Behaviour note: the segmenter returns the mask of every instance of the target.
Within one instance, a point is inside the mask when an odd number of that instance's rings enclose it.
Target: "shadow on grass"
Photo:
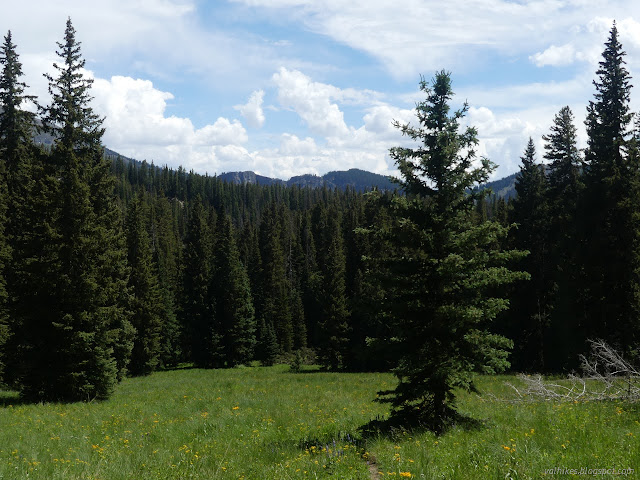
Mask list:
[[[171,371],[186,370],[190,370],[198,368],[192,363],[181,363],[177,365],[167,366],[165,366],[157,370],[158,371],[162,372],[163,371]]]
[[[359,434],[365,439],[382,436],[387,438],[394,439],[403,436],[408,433],[415,434],[428,432],[432,432],[438,436],[444,435],[453,428],[460,428],[466,431],[478,431],[488,428],[485,422],[460,413],[452,410],[445,419],[440,419],[417,417],[413,412],[407,413],[397,413],[388,418],[384,419],[379,417],[370,421],[358,429]]]
[[[44,404],[43,400],[31,399],[25,398],[21,396],[19,392],[11,390],[0,390],[0,408],[10,408],[18,406],[31,405],[37,405]],[[64,402],[54,402],[57,403],[66,403]]]
[[[26,401],[20,397],[19,392],[14,391],[10,391],[0,390],[0,408],[4,408],[18,405],[22,405],[32,403],[27,401]]]
[[[88,399],[87,401],[79,400],[45,400],[37,398],[32,398],[22,397],[18,391],[6,391],[0,390],[0,408],[10,408],[20,406],[54,404],[59,405],[64,405],[99,402],[104,401],[97,399]]]

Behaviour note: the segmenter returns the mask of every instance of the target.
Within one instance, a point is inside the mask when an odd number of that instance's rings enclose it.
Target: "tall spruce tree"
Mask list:
[[[218,319],[215,310],[215,298],[211,289],[212,281],[212,247],[210,230],[206,220],[201,197],[197,195],[191,205],[187,233],[184,246],[183,291],[181,314],[183,324],[188,337],[184,349],[190,348],[190,358],[198,366],[207,368],[223,366],[223,349]]]
[[[35,97],[25,93],[27,86],[21,79],[23,75],[22,68],[10,30],[5,37],[0,52],[0,64],[2,68],[0,79],[0,157],[4,163],[4,176],[7,186],[8,203],[12,213],[11,218],[13,224],[23,220],[24,212],[16,211],[27,199],[32,181],[29,172],[30,156],[34,154],[32,142],[32,135],[35,130],[35,113],[24,109],[26,102],[35,103]],[[6,234],[11,237],[18,235],[21,229],[18,224],[14,227],[10,227]]]
[[[584,191],[582,175],[582,160],[577,145],[577,134],[572,110],[566,105],[556,115],[549,134],[542,137],[545,142],[545,152],[544,157],[548,162],[548,186],[547,193],[548,215],[548,263],[554,267],[550,273],[553,284],[553,305],[548,332],[545,341],[545,366],[547,370],[557,371],[570,367],[575,361],[583,345],[576,336],[576,332],[580,332],[582,320],[579,283],[581,267],[577,253],[585,246],[580,246],[584,240],[578,232],[579,205]]]
[[[91,80],[84,77],[82,70],[84,63],[71,21],[68,19],[63,43],[58,43],[61,65],[54,64],[58,77],[47,76],[52,102],[43,112],[46,125],[56,138],[50,156],[40,170],[38,182],[34,194],[39,225],[33,245],[40,247],[39,251],[31,250],[25,288],[29,288],[29,303],[24,308],[20,332],[22,343],[19,357],[22,394],[31,398],[76,400],[107,397],[126,370],[133,332],[125,310],[128,300],[126,255],[119,211],[113,196],[113,184],[100,142],[103,132],[102,121],[93,111],[90,105]]]
[[[177,223],[170,202],[166,197],[161,195],[154,204],[154,221],[152,238],[153,256],[155,267],[159,281],[163,317],[161,337],[160,362],[162,367],[175,367],[182,358],[182,329],[176,313],[179,277],[179,259],[180,241],[177,230]]]
[[[275,330],[281,352],[291,352],[293,345],[293,329],[291,311],[290,286],[287,280],[287,271],[282,236],[282,218],[277,204],[273,201],[264,213],[260,227],[260,247],[262,264],[261,277],[262,284],[259,317],[264,319],[267,326],[272,323]]]
[[[544,353],[544,340],[549,321],[551,302],[550,297],[552,288],[550,271],[547,222],[548,212],[546,195],[547,185],[544,166],[536,161],[536,152],[532,138],[530,138],[521,161],[521,166],[515,182],[516,195],[511,213],[512,221],[519,225],[513,232],[514,248],[530,251],[529,255],[518,263],[518,268],[530,274],[531,282],[521,282],[515,286],[513,298],[514,315],[511,324],[511,338],[515,341],[513,365],[517,370],[541,371],[545,368]]]
[[[349,309],[347,303],[346,290],[345,259],[339,212],[335,208],[331,208],[328,213],[328,228],[324,233],[327,237],[326,243],[325,262],[322,268],[322,279],[320,295],[322,308],[322,317],[319,325],[320,329],[320,358],[323,365],[335,370],[343,366],[349,339],[348,332]]]
[[[255,335],[256,330],[254,310],[248,276],[244,267],[241,263],[238,250],[236,245],[230,217],[221,211],[218,215],[214,256],[214,294],[216,298],[216,315],[219,320],[225,361],[227,366],[233,366],[246,363],[252,359],[256,342]]]
[[[628,156],[628,142],[632,117],[629,106],[631,86],[629,73],[625,67],[624,52],[618,38],[618,31],[614,22],[604,49],[594,85],[596,92],[587,109],[586,128],[588,136],[588,146],[585,152],[585,194],[583,235],[586,240],[583,251],[585,311],[586,317],[582,331],[591,338],[603,338],[614,344],[626,355],[632,354],[640,336],[637,320],[640,315],[640,262],[638,237],[640,230],[638,223],[639,206],[635,199],[638,186],[638,172]]]
[[[0,157],[0,384],[4,383],[4,373],[6,362],[7,353],[6,349],[10,333],[9,317],[8,313],[9,309],[8,300],[7,289],[5,277],[6,269],[10,259],[10,249],[5,235],[6,227],[6,206],[7,200],[4,164],[2,157]]]
[[[149,216],[145,203],[144,193],[141,188],[133,201],[129,205],[126,222],[126,230],[128,261],[130,270],[129,285],[131,296],[130,309],[132,313],[131,321],[136,331],[132,349],[129,370],[133,375],[142,375],[149,374],[158,367],[161,348],[161,335],[163,328],[163,321],[162,311],[163,303],[154,267],[152,263],[152,254],[149,236],[145,224]]]
[[[0,379],[2,379],[3,366],[8,358],[14,358],[17,345],[9,346],[7,342],[11,331],[10,318],[18,322],[14,303],[9,299],[17,299],[21,295],[19,277],[13,274],[24,246],[25,237],[30,231],[28,207],[33,182],[30,169],[31,155],[36,155],[31,140],[31,135],[34,130],[35,114],[23,109],[26,102],[35,102],[35,97],[25,94],[27,86],[21,79],[23,71],[10,30],[5,37],[0,52],[0,65],[2,69],[0,76],[0,270]],[[13,354],[6,353],[5,347],[14,350]]]
[[[395,147],[390,152],[401,174],[399,182],[407,195],[394,197],[390,206],[394,221],[390,230],[377,233],[384,238],[390,235],[393,251],[381,251],[377,267],[386,283],[386,300],[381,307],[388,311],[398,356],[395,372],[399,382],[395,390],[382,392],[383,400],[392,403],[392,417],[407,422],[419,422],[438,430],[454,412],[454,387],[473,389],[473,371],[496,372],[508,367],[507,354],[512,342],[490,332],[490,324],[497,314],[507,308],[508,300],[491,294],[492,289],[524,276],[505,267],[505,262],[520,255],[514,251],[502,251],[497,248],[498,240],[507,233],[506,229],[493,222],[473,224],[473,205],[483,193],[470,190],[473,186],[486,181],[493,167],[489,160],[482,158],[479,166],[474,167],[477,131],[470,127],[460,132],[460,121],[467,110],[467,105],[451,115],[449,103],[453,95],[449,73],[442,71],[437,73],[430,86],[423,78],[419,86],[427,97],[415,107],[420,126],[395,124],[403,134],[420,143],[416,148]]]

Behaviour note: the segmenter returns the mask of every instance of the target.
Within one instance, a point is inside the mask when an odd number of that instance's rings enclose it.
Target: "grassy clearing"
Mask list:
[[[391,374],[289,373],[286,366],[224,370],[183,370],[157,373],[149,377],[125,380],[110,401],[85,404],[65,404],[21,405],[12,392],[0,392],[0,478],[83,479],[132,479],[229,478],[262,479],[315,478],[367,479],[371,477],[363,456],[374,457],[383,478],[544,478],[545,468],[634,468],[640,476],[640,407],[619,402],[575,404],[508,404],[483,396],[460,394],[459,409],[473,419],[467,427],[457,426],[437,438],[431,433],[399,433],[393,437],[360,438],[357,427],[386,412],[386,407],[372,402],[377,390],[391,387],[395,383]],[[480,389],[502,397],[511,396],[503,381],[515,382],[514,377],[479,378]],[[598,478],[615,478],[608,474]]]
[[[400,476],[401,472],[410,471],[414,477],[432,479],[526,479],[549,478],[592,478],[597,475],[579,475],[580,469],[635,469],[629,477],[640,476],[640,406],[621,402],[565,403],[541,402],[512,404],[492,399],[490,395],[481,396],[461,393],[459,397],[459,410],[474,420],[470,425],[455,427],[438,437],[431,433],[412,434],[402,433],[393,439],[379,437],[368,442],[368,448],[376,454],[380,471],[387,476]],[[479,390],[503,399],[512,398],[514,393],[503,383],[521,383],[513,376],[479,377],[478,382]],[[622,478],[618,475],[604,473],[596,478]],[[574,476],[568,473],[569,469],[578,470]],[[552,474],[546,470],[560,468]]]
[[[0,478],[85,479],[133,479],[228,478],[265,479],[326,477],[332,473],[338,478],[370,478],[352,435],[359,426],[371,418],[384,413],[384,408],[372,402],[377,389],[389,387],[390,375],[357,375],[313,372],[296,374],[288,373],[288,366],[270,368],[242,368],[230,370],[184,370],[158,373],[146,378],[128,379],[119,386],[115,395],[107,401],[88,404],[18,405],[9,393],[4,396],[6,406],[0,410]]]

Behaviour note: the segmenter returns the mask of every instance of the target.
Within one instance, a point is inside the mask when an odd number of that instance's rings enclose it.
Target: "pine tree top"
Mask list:
[[[93,110],[90,105],[93,98],[90,94],[90,89],[93,83],[93,79],[87,77],[84,68],[86,63],[81,54],[81,43],[75,39],[75,30],[69,17],[65,28],[64,42],[57,42],[58,49],[56,53],[63,62],[53,64],[59,75],[55,78],[48,74],[43,75],[49,82],[49,92],[52,97],[52,103],[45,111],[45,123],[57,138],[56,144],[60,147],[81,151],[94,150],[100,148],[104,129],[102,125],[104,119],[98,116]]]
[[[420,141],[421,145],[415,149],[400,147],[391,148],[390,154],[397,164],[403,179],[397,180],[408,194],[427,196],[437,196],[438,192],[461,197],[476,184],[485,183],[489,174],[495,167],[487,158],[481,158],[481,166],[475,168],[472,163],[476,158],[476,147],[478,143],[477,131],[473,126],[460,131],[460,122],[468,110],[466,101],[462,108],[450,114],[449,102],[453,95],[450,73],[443,70],[437,73],[429,85],[423,77],[419,88],[427,94],[426,99],[416,105],[416,115],[420,124],[416,127],[394,121],[394,126],[411,139]]]
[[[31,137],[31,131],[34,125],[35,113],[20,109],[25,103],[30,102],[35,103],[37,97],[25,94],[26,83],[19,81],[23,74],[22,67],[16,50],[16,46],[13,42],[11,31],[9,30],[0,49],[0,64],[2,68],[0,79],[0,150],[9,149],[16,149],[20,143],[28,142]]]
[[[633,115],[629,108],[631,84],[631,77],[625,66],[624,56],[626,55],[618,38],[617,26],[614,22],[597,71],[598,79],[593,81],[596,91],[594,98],[587,107],[587,117],[585,121],[589,140],[586,158],[590,165],[590,169],[596,177],[602,176],[601,167],[605,164],[613,162],[620,167],[623,161],[625,145]],[[604,171],[611,170],[607,167]]]

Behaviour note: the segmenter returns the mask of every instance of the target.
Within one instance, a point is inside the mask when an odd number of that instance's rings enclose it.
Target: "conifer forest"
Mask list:
[[[592,339],[603,339],[627,359],[638,360],[640,340],[640,117],[630,109],[631,81],[615,23],[611,29],[593,83],[593,99],[585,99],[588,147],[579,150],[573,111],[564,106],[550,122],[541,153],[532,139],[523,146],[515,196],[506,200],[483,188],[496,165],[476,154],[478,131],[461,125],[469,106],[454,109],[454,77],[444,70],[420,81],[421,98],[412,124],[394,123],[398,130],[414,147],[398,146],[389,152],[399,172],[395,190],[322,188],[225,182],[221,178],[106,154],[102,141],[104,120],[91,108],[92,80],[84,75],[81,45],[70,19],[56,50],[55,74],[46,75],[51,99],[47,106],[31,95],[24,81],[18,46],[7,32],[0,53],[0,379],[28,401],[86,401],[110,397],[122,379],[189,364],[203,369],[229,369],[237,366],[316,363],[330,371],[392,371],[398,386],[380,392],[378,401],[390,403],[393,418],[403,422],[419,421],[436,429],[455,413],[454,389],[473,390],[476,373],[492,374],[507,371],[559,374],[574,371]],[[50,145],[34,140],[42,131],[54,138]]]

